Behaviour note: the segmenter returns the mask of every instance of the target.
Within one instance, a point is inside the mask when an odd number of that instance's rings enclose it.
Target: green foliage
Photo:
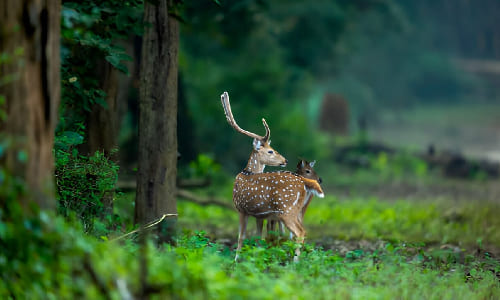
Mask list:
[[[409,175],[418,178],[425,178],[428,174],[428,167],[426,162],[410,153],[400,152],[390,156],[386,152],[382,152],[370,159],[370,166],[382,179],[389,180],[399,179]]]
[[[91,232],[94,228],[96,216],[102,218],[105,216],[104,205],[103,201],[112,201],[118,176],[118,166],[112,161],[105,157],[103,153],[97,152],[90,157],[79,155],[75,146],[81,143],[83,139],[80,135],[74,132],[66,132],[56,137],[55,148],[55,168],[56,184],[58,199],[58,210],[63,216],[67,217],[73,213],[81,221],[86,232]]]
[[[288,242],[279,246],[272,246],[263,242],[249,241],[241,252],[242,262],[234,263],[234,251],[220,244],[211,242],[203,232],[180,236],[175,247],[166,245],[158,250],[149,241],[143,246],[128,242],[121,245],[111,242],[100,242],[79,233],[79,229],[69,226],[60,218],[41,212],[30,218],[23,218],[19,212],[19,207],[10,207],[8,211],[0,210],[0,243],[2,247],[0,254],[0,298],[123,298],[125,294],[139,295],[144,281],[155,290],[152,296],[161,298],[194,299],[267,299],[286,298],[309,299],[352,298],[356,299],[401,297],[406,299],[435,298],[465,298],[470,299],[497,298],[500,293],[500,286],[496,275],[500,270],[500,264],[486,253],[482,255],[466,255],[463,260],[450,250],[433,250],[418,244],[387,243],[375,251],[358,248],[344,254],[306,244],[300,262],[292,263],[294,243]],[[148,273],[138,276],[140,269],[140,257],[144,255]]]
[[[199,154],[196,160],[189,163],[189,173],[190,177],[211,177],[215,175],[220,172],[220,165],[216,163],[210,155],[203,154]]]
[[[85,117],[86,113],[90,111],[95,104],[106,107],[105,94],[100,78],[105,67],[105,60],[121,72],[128,74],[124,61],[133,60],[120,45],[120,41],[126,40],[133,34],[141,34],[143,25],[141,21],[142,11],[142,0],[121,1],[109,0],[96,2],[88,0],[82,1],[63,1],[61,29],[61,57],[62,63],[61,70],[62,86],[61,119],[58,125],[58,132],[67,131],[73,131],[83,133]]]
[[[292,162],[299,156],[317,159],[326,156],[325,138],[316,133],[316,124],[308,111],[310,98],[320,82],[325,82],[324,78],[332,76],[336,71],[338,52],[347,46],[344,36],[346,29],[361,20],[365,12],[374,10],[385,19],[391,19],[392,14],[388,8],[393,6],[392,1],[317,1],[307,4],[300,1],[221,1],[220,7],[208,1],[188,1],[183,12],[186,26],[181,27],[181,44],[179,64],[185,95],[180,101],[185,101],[194,132],[193,136],[179,136],[179,143],[195,145],[197,149],[211,149],[224,168],[233,172],[242,170],[251,149],[251,139],[235,132],[225,121],[218,98],[223,91],[229,92],[236,122],[243,128],[258,134],[264,132],[259,118],[265,117],[271,129],[271,138],[276,149]],[[215,127],[218,134],[213,134]]]
[[[86,293],[95,294],[95,288],[80,281],[73,281],[73,272],[82,272],[82,264],[83,253],[90,253],[92,247],[83,240],[77,229],[69,229],[63,221],[45,212],[40,212],[34,217],[24,217],[20,207],[13,200],[8,207],[0,210],[0,242],[2,249],[0,256],[0,268],[1,272],[0,297],[5,298],[15,298],[70,297]]]

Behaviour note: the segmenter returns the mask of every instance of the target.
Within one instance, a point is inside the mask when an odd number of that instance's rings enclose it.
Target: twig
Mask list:
[[[121,278],[116,280],[116,285],[121,298],[121,299],[126,300],[132,300],[134,299],[127,286],[125,279],[124,279]]]
[[[163,221],[166,217],[171,217],[179,215],[177,214],[164,214],[162,217],[145,225],[142,229],[147,229],[158,224]],[[139,229],[134,230],[123,235],[122,235],[110,240],[111,241],[115,241],[123,238],[132,234],[140,231],[141,229],[142,228],[137,228]]]

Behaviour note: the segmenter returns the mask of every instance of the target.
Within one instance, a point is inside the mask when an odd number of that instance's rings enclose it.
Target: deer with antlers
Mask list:
[[[316,162],[315,161],[309,162],[306,160],[302,159],[297,163],[296,170],[294,173],[305,178],[315,180],[321,184],[322,180],[313,168]],[[313,196],[313,193],[308,191],[308,193],[304,202],[299,218],[303,223],[304,216],[307,209]],[[268,217],[266,226],[267,232],[267,237],[269,237],[270,232],[274,230],[277,219],[269,219]],[[256,218],[257,235],[262,236],[263,223],[264,219],[262,218]],[[283,234],[284,230],[284,226],[282,222],[279,222],[279,235]],[[290,233],[290,239],[292,239],[292,233]]]
[[[251,154],[245,169],[236,176],[233,191],[233,202],[239,213],[240,224],[239,229],[237,252],[235,260],[239,259],[238,254],[242,247],[242,243],[245,236],[249,216],[276,219],[284,223],[287,228],[296,236],[299,243],[303,243],[306,233],[299,216],[308,192],[316,193],[320,198],[324,197],[323,190],[316,180],[311,180],[289,172],[276,172],[262,173],[265,165],[286,166],[287,160],[270,147],[270,131],[265,119],[262,120],[266,131],[266,136],[260,136],[242,129],[237,124],[233,116],[230,105],[228,93],[224,92],[221,96],[221,100],[228,123],[237,131],[254,139],[253,144],[254,148]],[[295,261],[300,254],[300,249],[296,249]]]

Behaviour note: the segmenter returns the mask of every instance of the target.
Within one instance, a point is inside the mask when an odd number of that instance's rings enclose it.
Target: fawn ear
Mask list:
[[[298,162],[296,167],[298,168],[296,169],[300,169],[303,168],[304,164],[303,166],[303,160],[302,159],[298,161],[300,162]]]
[[[253,146],[256,151],[257,151],[261,148],[262,144],[262,142],[258,139],[254,139],[253,142]]]
[[[310,163],[310,167],[314,167],[314,166],[316,162],[315,160],[311,162]]]

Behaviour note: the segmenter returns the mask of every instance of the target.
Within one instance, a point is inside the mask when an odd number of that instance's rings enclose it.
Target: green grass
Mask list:
[[[479,239],[486,243],[500,248],[500,217],[500,205],[492,203],[465,203],[451,203],[447,201],[410,201],[406,200],[392,201],[380,201],[374,198],[369,199],[357,198],[340,201],[333,197],[327,197],[323,199],[314,199],[306,215],[305,222],[311,239],[320,239],[326,236],[343,239],[379,239],[431,243],[452,243],[465,246],[475,245]]]
[[[375,197],[355,196],[338,198],[327,192],[327,197],[313,199],[305,218],[308,237],[299,262],[292,262],[296,244],[285,239],[278,243],[252,238],[245,241],[240,262],[234,263],[234,250],[237,237],[238,217],[235,210],[214,206],[201,206],[178,198],[179,224],[183,231],[176,246],[153,247],[150,243],[147,252],[149,265],[148,282],[160,288],[155,297],[162,299],[175,297],[181,299],[274,299],[278,298],[311,299],[500,299],[500,230],[500,204],[475,198],[468,201],[453,201],[436,195],[427,199],[397,200],[386,200]],[[113,297],[120,297],[113,280],[119,275],[133,292],[140,288],[139,271],[140,248],[131,237],[122,242],[98,242],[85,238],[97,270],[107,284]],[[114,205],[124,220],[131,221],[134,194],[123,194]],[[215,195],[230,204],[230,184],[207,190],[198,190],[199,195]],[[255,232],[254,219],[250,217],[248,230],[251,237]],[[99,291],[94,287],[85,295],[99,298]],[[81,286],[93,284],[84,275]],[[371,179],[377,184],[374,174],[367,174]]]
[[[314,242],[322,242],[326,240],[368,240],[375,241],[380,239],[389,241],[420,242],[428,244],[444,244],[451,243],[460,247],[473,248],[479,240],[485,245],[500,248],[500,217],[500,205],[491,202],[479,203],[460,202],[456,203],[444,200],[436,201],[427,200],[415,201],[404,200],[392,201],[381,201],[375,198],[355,198],[340,200],[332,196],[328,196],[323,199],[314,198],[306,214],[304,223],[308,233],[308,240]],[[193,231],[198,230],[203,230],[213,238],[228,238],[234,241],[237,237],[238,219],[236,211],[214,206],[202,207],[192,203],[179,201],[179,222],[183,228]],[[250,217],[248,231],[251,236],[255,233],[254,219]]]
[[[163,245],[157,249],[150,241],[143,251],[132,236],[119,242],[97,240],[81,233],[81,228],[68,226],[59,218],[50,218],[45,214],[34,220],[10,220],[0,213],[0,241],[4,247],[0,255],[0,298],[73,298],[104,299],[102,286],[113,300],[123,298],[116,282],[120,282],[132,294],[140,292],[142,277],[156,290],[153,299],[335,299],[494,299],[500,297],[500,262],[490,253],[477,244],[477,239],[497,245],[498,237],[492,228],[497,227],[497,207],[478,208],[464,204],[462,212],[446,219],[446,213],[441,211],[441,204],[417,203],[400,201],[392,202],[358,199],[339,201],[332,197],[314,200],[306,217],[306,225],[311,237],[303,249],[300,262],[292,262],[296,243],[287,240],[276,246],[257,239],[246,240],[238,263],[234,263],[234,248],[214,241],[212,235],[194,231],[206,228],[224,231],[235,240],[237,224],[236,212],[218,207],[201,207],[183,201],[179,201],[180,223],[184,228],[193,232],[180,235],[176,246]],[[320,239],[329,235],[337,239],[387,239],[378,242],[376,247],[352,247],[346,251],[333,247],[322,247],[309,243],[316,238]],[[453,238],[476,245],[481,251],[463,251],[454,247],[430,247],[425,243],[452,241]],[[147,274],[141,273],[140,258],[146,254]],[[97,276],[97,282],[85,266],[87,258]],[[452,224],[460,219],[460,226]]]

